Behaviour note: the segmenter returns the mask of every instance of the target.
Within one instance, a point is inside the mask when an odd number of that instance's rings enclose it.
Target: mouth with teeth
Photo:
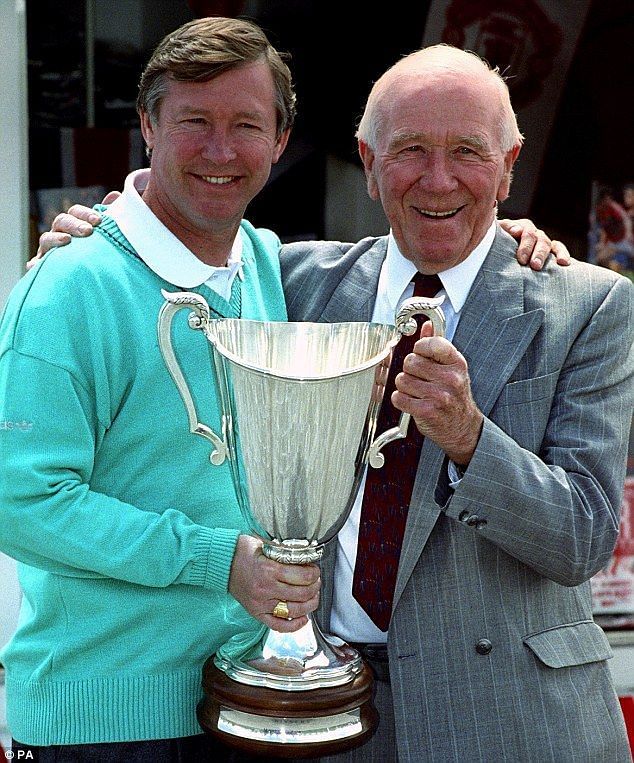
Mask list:
[[[414,207],[415,210],[422,216],[428,219],[441,220],[452,218],[462,210],[467,205],[463,205],[453,209],[441,211],[422,209],[423,208]]]
[[[230,183],[236,180],[238,176],[219,176],[197,175],[200,179],[209,184],[216,185],[225,185]]]

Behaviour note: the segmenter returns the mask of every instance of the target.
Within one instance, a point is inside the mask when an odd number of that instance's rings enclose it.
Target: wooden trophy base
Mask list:
[[[203,669],[203,684],[204,696],[197,708],[198,721],[205,732],[212,734],[229,746],[254,755],[265,755],[283,758],[309,758],[342,752],[359,746],[372,736],[378,724],[378,714],[374,707],[372,697],[373,678],[370,668],[366,664],[350,683],[338,686],[300,691],[288,691],[245,685],[230,678],[213,664],[213,658],[208,658]]]

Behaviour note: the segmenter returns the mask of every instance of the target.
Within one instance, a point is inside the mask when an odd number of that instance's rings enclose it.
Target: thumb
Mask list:
[[[419,338],[425,338],[434,336],[433,326],[430,320],[425,320],[421,327]]]

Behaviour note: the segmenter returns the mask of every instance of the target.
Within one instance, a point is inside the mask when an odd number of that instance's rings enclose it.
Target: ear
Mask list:
[[[518,143],[504,155],[504,173],[501,180],[496,197],[499,202],[506,200],[509,196],[512,177],[512,169],[521,149],[521,144]]]
[[[289,139],[290,133],[290,129],[286,129],[280,136],[277,140],[274,150],[273,149],[272,164],[276,164],[283,153],[287,145]]]
[[[139,113],[141,131],[146,144],[149,149],[153,149],[155,140],[154,139],[154,129],[150,118],[147,112],[141,110]]]
[[[366,177],[367,189],[370,198],[375,201],[379,200],[379,193],[378,186],[374,172],[375,158],[374,150],[365,142],[359,139],[358,144],[358,149],[363,164]]]

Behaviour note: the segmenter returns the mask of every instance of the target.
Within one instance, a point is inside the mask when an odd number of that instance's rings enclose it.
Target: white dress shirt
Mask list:
[[[338,536],[333,598],[330,629],[333,633],[348,641],[357,642],[385,643],[388,635],[376,626],[352,595],[352,587],[362,501],[365,484],[365,477],[362,482],[350,516]],[[416,266],[401,254],[391,232],[390,232],[386,258],[381,269],[372,321],[378,323],[393,324],[396,313],[402,302],[413,295],[412,279],[416,272]],[[493,242],[496,226],[494,222],[480,243],[466,259],[454,267],[439,274],[443,288],[438,294],[447,296],[442,308],[446,318],[446,336],[449,340],[453,338],[463,306],[478,272]]]
[[[237,274],[242,279],[242,242],[240,233],[236,236],[226,266],[216,267],[204,263],[175,236],[154,214],[142,199],[141,194],[147,185],[150,175],[150,169],[142,169],[130,173],[125,181],[123,194],[107,208],[107,215],[112,218],[143,261],[159,276],[173,285],[186,289],[206,285],[226,300],[230,301],[232,284]]]

